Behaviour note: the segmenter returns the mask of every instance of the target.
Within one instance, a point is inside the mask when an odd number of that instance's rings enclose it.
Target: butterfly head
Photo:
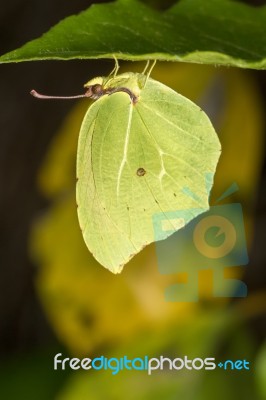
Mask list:
[[[87,89],[86,93],[86,97],[88,97],[94,100],[96,100],[100,98],[105,92],[103,86],[104,79],[101,77],[97,77],[87,82],[84,86]]]

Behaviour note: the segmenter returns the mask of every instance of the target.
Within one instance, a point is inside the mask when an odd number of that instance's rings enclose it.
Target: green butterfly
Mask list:
[[[163,213],[168,220],[169,211],[182,210],[191,210],[190,217],[186,223],[209,208],[208,202],[210,187],[206,188],[206,174],[214,174],[220,154],[220,143],[211,123],[205,113],[195,104],[161,83],[150,78],[150,73],[126,73],[117,75],[118,65],[109,77],[97,77],[85,84],[87,90],[84,95],[71,97],[88,97],[96,100],[89,108],[84,118],[80,131],[77,156],[77,193],[78,217],[83,236],[87,246],[97,260],[105,267],[114,273],[119,273],[130,259],[147,245],[156,240],[153,219],[159,213]],[[183,226],[169,219],[172,230],[166,230],[162,240]],[[33,92],[36,97],[48,98]],[[188,194],[187,187],[194,196]]]

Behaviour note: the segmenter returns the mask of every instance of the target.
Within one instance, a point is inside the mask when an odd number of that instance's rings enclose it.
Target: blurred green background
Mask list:
[[[212,193],[212,204],[235,181],[240,189],[225,200],[224,204],[238,202],[242,203],[250,263],[244,268],[228,268],[224,271],[226,278],[242,279],[248,286],[248,297],[241,299],[232,298],[230,292],[226,298],[213,298],[213,278],[207,270],[199,273],[199,302],[168,303],[164,300],[165,289],[178,281],[185,281],[186,275],[160,275],[155,246],[149,246],[132,260],[117,277],[98,265],[85,247],[78,225],[75,201],[75,158],[79,127],[89,102],[40,102],[30,97],[29,92],[32,88],[50,94],[69,95],[81,92],[84,83],[94,76],[108,74],[113,66],[113,61],[100,61],[40,62],[0,66],[1,91],[0,180],[0,217],[1,221],[0,248],[1,283],[0,320],[0,398],[14,400],[21,397],[43,400],[128,399],[180,399],[187,400],[232,399],[236,398],[262,400],[266,398],[266,367],[265,320],[266,304],[265,201],[266,173],[264,152],[266,88],[265,72],[249,71],[184,64],[158,63],[152,76],[199,104],[208,114],[218,132],[223,149]],[[53,371],[53,356],[60,352],[66,357],[122,357],[163,356],[168,357],[214,357],[218,360],[245,359],[250,362],[250,371],[226,371],[219,369],[212,371],[156,371],[151,377],[141,371],[124,371],[114,376],[108,371]],[[39,35],[60,19],[88,7],[91,1],[33,1],[11,0],[0,9],[1,54]],[[121,63],[121,71],[141,71],[144,65],[140,63]],[[165,7],[165,3],[156,1],[157,5]]]

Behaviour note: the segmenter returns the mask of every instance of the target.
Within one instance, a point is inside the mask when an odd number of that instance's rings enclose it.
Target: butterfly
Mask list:
[[[209,194],[212,184],[206,187],[206,174],[213,177],[219,159],[221,148],[216,132],[206,114],[194,103],[158,81],[150,78],[151,71],[140,73],[129,72],[118,75],[118,62],[113,72],[107,77],[96,77],[85,84],[86,92],[82,95],[67,97],[72,98],[87,97],[94,100],[84,117],[80,130],[77,155],[77,181],[76,194],[78,219],[86,245],[98,262],[114,273],[119,273],[131,258],[149,244],[156,240],[156,236],[154,220],[158,214],[163,215],[173,229],[163,231],[159,239],[164,239],[183,226],[169,218],[169,211],[186,210],[186,223],[209,208]],[[52,98],[32,91],[33,96],[41,98]],[[187,188],[196,195],[190,197]]]

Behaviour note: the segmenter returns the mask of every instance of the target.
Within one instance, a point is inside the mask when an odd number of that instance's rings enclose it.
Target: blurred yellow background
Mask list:
[[[85,246],[78,224],[75,199],[75,164],[79,127],[90,101],[86,100],[76,104],[63,123],[50,148],[39,174],[39,185],[41,192],[52,202],[49,211],[40,217],[32,229],[30,251],[33,259],[39,266],[36,282],[38,293],[53,330],[64,347],[66,356],[77,357],[120,357],[124,355],[135,357],[162,355],[172,357],[215,357],[220,360],[231,359],[248,359],[252,366],[250,371],[226,371],[218,369],[214,371],[158,371],[151,376],[142,371],[124,371],[115,376],[109,371],[73,371],[59,392],[57,400],[114,399],[202,399],[232,400],[236,398],[262,400],[266,394],[265,390],[266,357],[265,348],[258,349],[250,327],[250,322],[254,315],[266,313],[266,293],[254,293],[246,298],[232,300],[232,292],[222,299],[213,297],[213,282],[211,274],[206,271],[199,272],[199,302],[167,302],[164,296],[166,288],[180,280],[186,281],[186,270],[178,275],[162,275],[158,268],[155,245],[148,246],[127,265],[119,276],[113,275],[95,261]],[[263,156],[263,110],[261,100],[251,74],[240,70],[171,63],[158,63],[152,74],[153,78],[159,80],[200,105],[207,112],[215,127],[222,144],[222,155],[219,163],[211,198],[212,205],[235,182],[240,189],[224,200],[225,204],[237,202],[242,203],[247,241],[250,248],[253,238],[253,213]],[[226,278],[243,279],[245,269],[237,267],[224,269]],[[142,64],[123,64],[121,71],[142,71]]]

